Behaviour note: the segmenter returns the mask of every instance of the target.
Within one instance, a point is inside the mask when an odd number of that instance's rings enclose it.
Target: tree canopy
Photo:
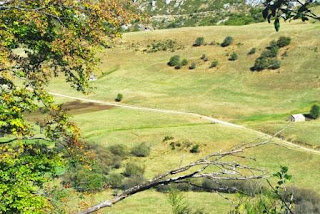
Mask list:
[[[109,46],[113,39],[120,36],[119,30],[121,25],[129,22],[136,17],[128,1],[108,0],[77,0],[6,0],[0,2],[0,133],[1,137],[0,142],[0,212],[11,213],[41,213],[50,208],[50,203],[38,190],[51,177],[55,175],[57,166],[62,163],[65,157],[70,157],[70,153],[82,147],[79,140],[80,132],[76,125],[68,120],[67,114],[62,110],[60,105],[56,105],[53,98],[46,89],[51,79],[60,76],[74,88],[79,91],[86,93],[90,90],[88,83],[89,77],[98,61],[95,54],[99,48]],[[36,123],[26,120],[26,113],[37,112],[41,115]],[[62,147],[67,148],[64,153],[60,152]]]

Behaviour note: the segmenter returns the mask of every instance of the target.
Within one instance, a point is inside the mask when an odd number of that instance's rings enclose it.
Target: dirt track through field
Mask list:
[[[202,115],[197,113],[186,112],[173,110],[163,109],[145,107],[129,105],[125,104],[112,102],[108,102],[96,100],[71,96],[53,92],[50,92],[51,95],[56,96],[62,97],[70,99],[76,100],[93,103],[98,103],[96,104],[111,106],[123,108],[143,111],[147,111],[179,115],[186,115],[194,117],[196,117],[209,121],[212,123],[218,124],[230,127],[248,130],[248,131],[252,131],[260,135],[261,136],[273,138],[274,136],[249,128],[239,125],[228,122],[211,117]],[[280,138],[276,137],[281,143],[282,144],[295,149],[320,155],[320,151],[310,148],[299,145]]]

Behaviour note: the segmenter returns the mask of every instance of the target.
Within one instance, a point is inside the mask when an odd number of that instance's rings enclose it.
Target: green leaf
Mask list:
[[[276,31],[278,32],[280,28],[280,23],[279,18],[276,18],[274,22],[274,26]]]

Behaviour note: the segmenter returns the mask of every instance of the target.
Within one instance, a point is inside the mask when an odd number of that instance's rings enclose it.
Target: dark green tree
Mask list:
[[[320,109],[319,105],[314,104],[311,108],[310,113],[311,118],[316,119],[319,117],[320,113]]]

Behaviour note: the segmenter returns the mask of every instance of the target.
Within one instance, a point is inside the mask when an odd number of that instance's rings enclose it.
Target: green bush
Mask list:
[[[315,104],[316,105],[313,105],[310,111],[310,114],[311,118],[316,119],[319,117],[320,111],[320,107],[319,106]]]
[[[280,61],[276,59],[270,59],[268,64],[269,64],[268,68],[271,69],[275,70],[276,69],[280,68]]]
[[[150,152],[150,148],[146,143],[142,143],[132,148],[131,153],[133,155],[137,157],[145,157],[149,156]]]
[[[280,68],[280,61],[277,59],[272,59],[265,57],[260,57],[256,59],[255,62],[254,66],[251,69],[251,70],[256,71],[261,71],[265,69],[276,69]]]
[[[168,65],[173,67],[176,66],[180,65],[180,56],[178,55],[174,55],[176,56],[172,56],[169,61],[168,64]]]
[[[215,60],[211,63],[210,68],[218,67],[217,66],[219,62],[217,61],[219,60]]]
[[[233,41],[233,37],[229,36],[227,36],[224,40],[222,44],[221,42],[221,47],[226,47],[230,45],[231,45],[231,44]]]
[[[124,157],[128,155],[128,149],[125,145],[119,144],[115,145],[113,145],[108,147],[108,150],[113,154],[120,157]]]
[[[287,46],[291,43],[291,39],[292,38],[288,37],[281,36],[277,41],[277,46],[280,48]]]
[[[123,94],[119,93],[118,95],[117,93],[117,97],[115,99],[116,102],[118,102],[122,101],[123,97]]]
[[[168,140],[173,140],[175,138],[171,136],[165,136],[163,140],[163,142],[170,141]]]
[[[203,60],[204,60],[206,57],[207,59],[206,54],[201,54],[203,55],[199,58]]]
[[[235,61],[239,58],[238,57],[237,53],[233,52],[230,56],[229,60],[231,61]]]
[[[311,214],[320,213],[320,202],[319,204],[320,199],[320,195],[316,192],[310,189],[303,189],[295,187],[291,187],[286,191],[282,194],[282,198],[287,201],[291,201],[292,197],[291,199],[292,194],[290,193],[293,193],[294,210],[293,210],[295,214]]]
[[[248,53],[248,55],[252,55],[256,53],[256,48],[254,48],[250,49],[250,51]]]
[[[183,59],[181,63],[181,66],[186,66],[188,64],[188,60],[187,59]]]
[[[262,57],[262,56],[258,58],[255,61],[254,65],[251,69],[251,70],[256,71],[261,71],[268,68],[269,64],[268,63],[268,59],[266,57]]]
[[[121,187],[121,189],[126,190],[135,186],[143,183],[144,181],[145,183],[145,180],[143,176],[132,176],[132,177],[125,179]]]
[[[144,167],[132,162],[128,163],[127,163],[125,167],[125,171],[123,173],[126,177],[139,176],[143,176],[145,170]]]
[[[201,147],[197,144],[193,146],[190,150],[191,153],[199,153],[199,148]]]
[[[191,70],[196,68],[196,64],[194,62],[190,64],[192,65],[189,66],[190,71]]]
[[[113,173],[109,174],[106,178],[106,183],[113,188],[120,188],[122,186],[124,178],[124,176],[119,173]]]
[[[204,38],[202,37],[198,37],[193,45],[194,46],[200,46],[204,44]]]
[[[89,167],[85,167],[81,165],[78,165],[64,175],[63,184],[67,184],[75,189],[80,192],[93,192],[101,190],[107,185],[106,180],[106,176],[102,171],[102,167],[97,165]]]

